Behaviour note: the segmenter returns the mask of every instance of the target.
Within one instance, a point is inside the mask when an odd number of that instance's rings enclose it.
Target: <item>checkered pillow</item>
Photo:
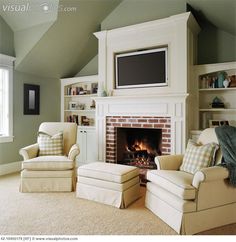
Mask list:
[[[180,170],[194,174],[194,173],[202,168],[207,167],[209,167],[213,162],[215,153],[219,146],[215,143],[211,143],[204,145],[200,145],[189,139],[186,151],[184,155],[183,162],[181,166],[180,165]]]
[[[63,155],[63,132],[59,132],[59,133],[52,136],[48,134],[43,132],[39,132],[38,135],[38,140],[37,140],[39,147],[39,156],[54,155]]]

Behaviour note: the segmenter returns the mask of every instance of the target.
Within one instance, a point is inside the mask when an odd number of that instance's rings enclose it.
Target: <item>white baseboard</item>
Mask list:
[[[14,162],[5,164],[0,164],[0,176],[3,175],[4,175],[17,172],[21,170],[21,163],[23,162],[19,161],[18,162]]]

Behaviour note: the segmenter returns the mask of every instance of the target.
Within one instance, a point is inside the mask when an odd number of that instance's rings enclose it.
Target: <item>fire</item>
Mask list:
[[[145,142],[141,141],[135,141],[135,143],[130,147],[129,148],[127,144],[126,146],[126,150],[130,152],[139,151],[144,151],[144,150],[148,152],[146,153],[150,153],[151,151],[147,144]]]
[[[136,151],[147,150],[147,151],[149,154],[148,149],[148,148],[146,144],[141,141],[141,142],[136,141],[134,145],[133,146]]]
[[[139,139],[135,140],[132,144],[126,144],[125,147],[127,153],[125,153],[125,159],[127,163],[127,164],[139,167],[147,167],[145,168],[155,167],[153,160],[156,155],[158,155],[157,150],[150,145],[145,139],[141,140],[137,140]]]

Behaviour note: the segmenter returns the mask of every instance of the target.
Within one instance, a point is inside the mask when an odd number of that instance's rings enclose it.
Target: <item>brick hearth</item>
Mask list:
[[[116,163],[116,143],[117,127],[134,128],[143,128],[158,129],[162,129],[162,136],[161,151],[163,155],[170,154],[171,150],[171,118],[169,117],[144,116],[143,116],[107,116],[106,119],[106,162],[112,163]]]

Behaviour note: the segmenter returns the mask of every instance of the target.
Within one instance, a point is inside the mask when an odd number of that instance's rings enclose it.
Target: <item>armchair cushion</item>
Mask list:
[[[39,152],[39,156],[57,155],[63,155],[63,132],[60,132],[52,136],[48,134],[43,132],[39,132],[38,135]]]
[[[181,212],[192,212],[196,211],[196,203],[192,200],[184,200],[172,193],[171,193],[160,186],[157,185],[152,183],[153,182],[149,182],[148,184],[147,182],[147,189],[155,196],[161,199],[162,203],[163,201],[169,204],[176,209]],[[158,206],[158,203],[155,205]],[[164,212],[168,212],[170,211],[166,211]]]
[[[189,140],[186,151],[184,155],[183,162],[181,166],[180,165],[180,170],[194,174],[194,173],[202,168],[210,166],[214,160],[214,156],[215,152],[218,148],[218,145],[215,143],[209,143],[204,145],[200,145],[191,140]]]
[[[188,200],[195,199],[196,195],[196,189],[192,186],[192,182],[193,176],[192,174],[180,171],[166,170],[149,170],[147,173],[147,179],[153,183],[161,187],[179,197]]]
[[[66,156],[40,156],[35,158],[23,161],[22,166],[23,169],[34,170],[39,170],[43,171],[45,170],[49,171],[49,170],[53,171],[60,170],[66,170],[73,169],[74,165],[74,164],[73,160],[68,159]]]

